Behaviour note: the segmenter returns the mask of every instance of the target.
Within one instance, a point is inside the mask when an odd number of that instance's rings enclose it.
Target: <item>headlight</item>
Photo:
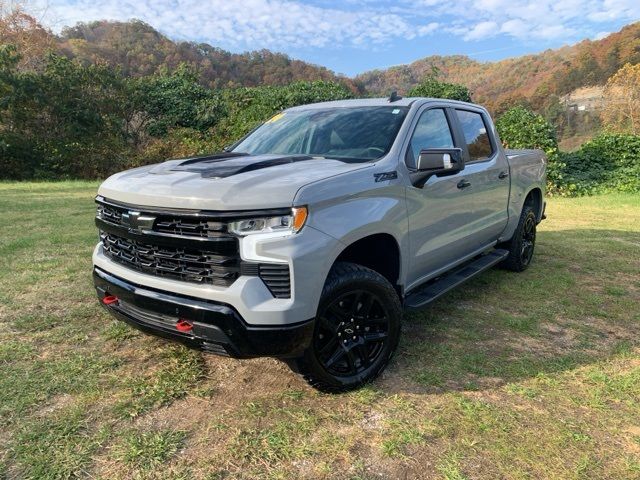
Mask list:
[[[229,223],[228,228],[229,232],[242,236],[260,233],[273,233],[278,232],[287,233],[297,233],[305,224],[307,217],[307,207],[297,207],[292,209],[291,214],[281,216],[245,219],[232,222]]]

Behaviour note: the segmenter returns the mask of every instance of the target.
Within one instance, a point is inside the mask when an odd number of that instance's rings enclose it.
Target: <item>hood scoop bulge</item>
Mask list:
[[[312,160],[314,157],[306,155],[275,155],[271,154],[261,155],[253,155],[242,153],[228,152],[224,153],[199,157],[189,158],[182,161],[172,161],[170,171],[184,171],[198,173],[204,178],[224,178],[239,174],[275,166],[283,165],[301,161]]]

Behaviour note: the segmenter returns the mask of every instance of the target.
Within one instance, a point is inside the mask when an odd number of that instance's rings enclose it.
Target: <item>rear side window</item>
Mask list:
[[[454,146],[452,135],[445,113],[443,109],[431,109],[424,112],[420,117],[411,138],[410,147],[407,157],[407,163],[409,167],[414,168],[421,149],[438,148],[453,148]]]
[[[481,114],[465,110],[456,110],[457,115],[461,126],[468,149],[470,161],[486,159],[490,157],[493,153],[493,149],[490,140],[486,124]]]

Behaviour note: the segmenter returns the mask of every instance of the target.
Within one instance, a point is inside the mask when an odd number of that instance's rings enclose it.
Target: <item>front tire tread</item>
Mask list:
[[[390,337],[391,344],[384,356],[371,372],[363,372],[362,377],[356,381],[348,383],[342,383],[338,377],[331,377],[313,357],[313,344],[309,347],[303,356],[294,360],[295,365],[291,365],[293,370],[300,374],[310,386],[322,392],[329,393],[340,393],[356,389],[376,378],[387,366],[397,346],[400,331],[400,320],[402,316],[402,307],[397,292],[387,279],[373,270],[358,264],[347,262],[338,262],[332,268],[323,288],[322,299],[353,282],[371,282],[375,284],[386,292],[385,296],[389,302],[388,308],[390,313],[397,321],[389,327],[396,329]]]

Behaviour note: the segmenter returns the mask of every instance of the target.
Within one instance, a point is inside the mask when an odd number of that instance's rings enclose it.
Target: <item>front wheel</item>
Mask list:
[[[387,365],[398,344],[402,315],[402,309],[397,293],[387,279],[373,270],[353,263],[339,262],[332,269],[324,286],[316,318],[313,339],[303,356],[295,361],[296,368],[313,387],[326,392],[340,392],[354,389],[377,377]]]
[[[528,267],[531,262],[535,248],[537,219],[536,214],[531,206],[525,205],[521,214],[517,228],[512,238],[505,246],[509,251],[509,255],[504,261],[502,265],[506,269],[518,272],[524,271]]]

